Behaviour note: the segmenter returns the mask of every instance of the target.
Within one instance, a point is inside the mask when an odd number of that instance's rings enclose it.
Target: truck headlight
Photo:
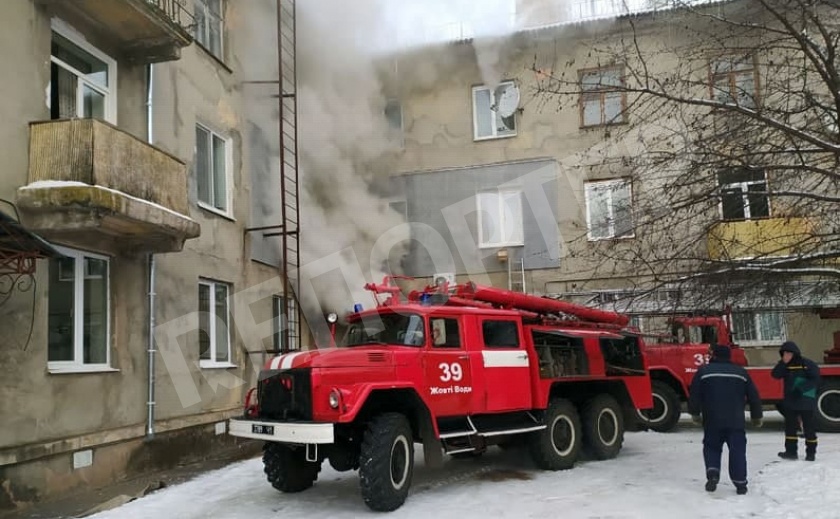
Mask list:
[[[329,394],[329,404],[332,409],[338,409],[340,402],[340,392],[336,389],[332,389]]]

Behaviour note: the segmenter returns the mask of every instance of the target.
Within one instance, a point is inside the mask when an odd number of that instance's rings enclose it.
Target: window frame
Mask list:
[[[488,249],[504,247],[515,247],[524,246],[525,237],[524,232],[525,228],[524,224],[523,189],[492,189],[478,191],[475,195],[477,215],[477,221],[478,245],[479,249]],[[506,241],[487,243],[483,242],[483,232],[484,228],[482,216],[481,194],[496,194],[501,217],[504,218],[504,194],[514,194],[518,195],[520,199],[519,206],[520,212],[519,217],[521,241]],[[504,230],[504,223],[502,223],[502,230]]]
[[[119,371],[111,366],[111,350],[112,346],[111,335],[111,320],[113,316],[111,304],[111,258],[104,255],[57,245],[52,245],[55,249],[65,255],[74,259],[74,271],[73,324],[74,328],[73,347],[74,361],[49,361],[49,338],[47,338],[47,369],[50,374],[77,373],[114,372]],[[84,301],[85,297],[84,286],[84,281],[87,276],[85,270],[86,258],[95,259],[105,261],[107,270],[105,278],[106,288],[106,308],[107,314],[105,319],[106,359],[105,363],[92,364],[84,362]],[[49,282],[47,295],[49,299]]]
[[[198,285],[199,290],[202,285],[210,287],[210,298],[211,318],[209,319],[210,331],[208,332],[210,344],[210,359],[202,359],[201,354],[200,341],[198,344],[199,367],[203,369],[222,368],[231,368],[236,366],[233,362],[232,334],[233,330],[231,325],[232,319],[231,304],[233,287],[231,283],[208,278],[199,278]],[[225,314],[226,320],[225,325],[227,329],[227,360],[216,360],[216,315],[214,310],[216,293],[216,286],[224,286],[227,290],[227,296],[225,299]],[[200,303],[198,299],[198,312],[201,312]]]
[[[224,177],[225,181],[225,194],[224,196],[225,206],[224,210],[215,207],[212,203],[201,200],[201,191],[199,183],[201,179],[198,169],[198,140],[196,136],[194,150],[193,169],[195,173],[196,185],[196,201],[198,206],[206,210],[234,221],[233,214],[233,201],[232,176],[233,164],[232,149],[233,147],[231,138],[207,125],[201,122],[197,121],[195,125],[196,130],[201,129],[209,134],[209,144],[210,162],[211,168],[215,168],[215,161],[213,155],[213,138],[215,137],[224,142],[225,156],[225,173]],[[211,182],[212,192],[211,198],[215,198],[214,196],[216,191],[215,180],[215,170],[211,169],[210,174],[212,178]]]
[[[494,123],[492,126],[492,135],[486,136],[478,136],[478,113],[476,105],[476,93],[479,91],[489,91],[491,98],[491,107],[495,105],[497,101],[495,98],[495,90],[485,85],[474,85],[471,90],[471,98],[473,117],[473,141],[483,141],[499,139],[512,138],[518,136],[519,124],[516,113],[513,114],[514,120],[514,128],[512,133],[503,135],[498,135],[498,129],[495,123],[495,119],[497,112],[490,110]],[[502,80],[496,88],[500,87],[504,85],[516,86],[515,80]]]
[[[733,182],[724,184],[718,179],[718,195],[720,199],[718,204],[720,219],[723,222],[731,222],[754,221],[763,220],[772,218],[773,213],[769,188],[769,181],[766,170],[762,170],[764,177],[763,181],[753,180],[755,181]],[[745,216],[741,219],[729,219],[725,218],[723,203],[723,193],[725,188],[732,188],[735,187],[740,188],[743,211]],[[767,206],[767,216],[752,217],[749,213],[750,202],[749,201],[749,186],[761,184],[762,182],[765,187],[765,192],[763,196],[765,197]]]
[[[50,65],[55,64],[77,77],[77,98],[76,105],[78,118],[85,118],[84,114],[80,112],[84,108],[82,86],[86,86],[105,96],[105,108],[104,121],[116,125],[117,121],[118,70],[117,61],[113,58],[89,43],[82,34],[61,19],[53,18],[51,22],[51,36],[50,41],[52,45],[52,33],[58,34],[95,58],[105,63],[108,69],[108,86],[104,88],[100,85],[84,79],[84,73],[54,55],[50,49]],[[52,100],[51,92],[47,97],[51,104]],[[51,76],[50,83],[54,80]]]
[[[733,105],[748,109],[756,109],[760,107],[761,103],[761,87],[759,70],[757,57],[756,53],[745,49],[742,53],[736,50],[722,54],[711,56],[708,61],[708,79],[710,99],[725,105],[730,103],[724,103],[717,100],[715,87],[719,79],[726,78],[729,87],[728,92]],[[753,101],[753,106],[743,106],[738,103],[738,88],[737,77],[751,73],[753,81],[753,91],[751,94]],[[741,55],[748,60],[749,68],[728,71],[724,73],[715,73],[717,63],[723,60],[736,58]]]
[[[194,11],[198,11],[199,4],[203,7],[204,19],[204,33],[209,40],[211,24],[217,23],[219,32],[219,45],[218,54],[210,47],[210,41],[202,41],[199,37],[199,27],[197,21],[194,35],[194,39],[197,45],[219,60],[223,63],[225,62],[226,40],[225,30],[226,26],[225,20],[226,0],[219,0],[220,12],[215,14],[208,5],[208,0],[194,0]]]
[[[741,311],[732,313],[732,332],[734,337],[734,341],[741,346],[748,347],[756,347],[775,346],[787,340],[787,325],[784,312],[776,311]],[[738,338],[735,323],[735,315],[739,314],[752,314],[752,320],[753,330],[758,338],[754,340],[742,340]],[[780,338],[761,338],[761,316],[765,314],[777,314],[780,322]]]
[[[616,240],[633,239],[636,237],[635,232],[635,221],[629,235],[617,236],[615,229],[615,219],[613,198],[611,189],[606,190],[611,193],[608,202],[609,235],[605,236],[593,237],[592,232],[593,228],[592,224],[591,203],[591,193],[597,189],[592,186],[607,186],[623,184],[627,185],[630,203],[631,213],[632,215],[633,199],[633,184],[631,179],[622,177],[624,178],[601,180],[584,181],[584,198],[586,213],[587,239],[591,242],[609,240]]]
[[[580,129],[596,128],[624,124],[628,124],[627,109],[627,94],[623,87],[625,84],[625,66],[616,64],[607,66],[582,69],[578,70],[578,84],[580,89],[579,102],[579,125]],[[584,90],[583,83],[583,77],[586,75],[599,72],[601,76],[608,71],[618,71],[620,86],[616,87],[608,86],[601,86],[588,90]],[[619,118],[610,121],[606,121],[605,99],[607,94],[613,92],[621,92],[621,109],[619,113]],[[600,107],[599,111],[600,117],[600,122],[596,124],[586,124],[584,115],[585,111],[586,102],[595,98],[596,95],[599,100]]]

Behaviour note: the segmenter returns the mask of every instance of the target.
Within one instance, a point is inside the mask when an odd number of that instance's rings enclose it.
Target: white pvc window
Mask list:
[[[116,61],[89,44],[77,33],[62,22],[54,21],[51,44],[51,73],[48,97],[51,119],[90,118],[98,118],[116,125]]]
[[[198,287],[199,309],[199,355],[201,367],[212,367],[220,365],[230,365],[231,351],[229,296],[230,292],[230,285],[215,281],[201,280]]]
[[[632,210],[632,197],[631,184],[629,180],[622,179],[596,182],[585,183],[585,194],[588,238],[592,240],[620,238],[630,238],[634,236],[634,226]]]
[[[507,90],[516,87],[512,81],[503,82],[493,90],[485,86],[477,86],[472,89],[473,106],[474,140],[480,140],[515,136],[517,132],[516,125],[516,114],[514,113],[509,116],[502,116],[498,111],[498,104]]]
[[[224,0],[195,0],[194,10],[195,26],[195,40],[216,57],[222,60],[224,59]]]
[[[740,312],[732,314],[733,329],[735,342],[745,346],[779,345],[786,340],[786,333],[783,313],[778,312]]]
[[[54,372],[110,371],[110,278],[109,259],[104,256],[56,246],[66,257],[49,260],[48,312],[48,370]]]
[[[509,190],[511,191],[490,191],[478,193],[477,198],[479,247],[520,246],[524,244],[523,216],[522,211],[522,191]]]
[[[196,144],[195,169],[198,192],[198,201],[201,206],[226,215],[230,215],[230,193],[228,187],[230,183],[230,147],[229,140],[207,128],[201,125],[196,125]]]

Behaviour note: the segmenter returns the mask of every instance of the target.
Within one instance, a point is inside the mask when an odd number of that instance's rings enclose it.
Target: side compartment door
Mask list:
[[[479,318],[479,325],[482,343],[482,357],[485,386],[486,411],[490,412],[529,409],[532,407],[530,359],[522,333],[521,323],[516,318]]]
[[[471,401],[473,397],[472,374],[468,352],[464,348],[463,332],[459,320],[454,317],[439,317],[433,316],[428,320],[431,338],[424,354],[424,363],[427,398],[434,416],[460,416],[470,414]]]

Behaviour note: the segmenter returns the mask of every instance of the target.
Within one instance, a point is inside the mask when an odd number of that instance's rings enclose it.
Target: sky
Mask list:
[[[627,432],[623,450],[615,460],[580,462],[573,470],[553,472],[539,471],[523,456],[493,448],[480,458],[469,460],[447,459],[443,468],[431,470],[423,466],[421,448],[417,446],[414,479],[409,498],[401,508],[387,515],[391,519],[440,519],[562,517],[566,519],[748,519],[837,519],[840,508],[840,434],[822,434],[816,462],[780,460],[777,456],[783,441],[782,418],[776,413],[768,413],[764,429],[748,431],[749,494],[739,497],[725,473],[716,492],[708,494],[703,488],[705,480],[701,451],[702,430],[692,426],[686,414],[675,433]],[[145,519],[151,517],[242,519],[327,517],[335,519],[385,516],[367,510],[360,497],[356,472],[336,473],[325,463],[316,486],[300,494],[279,494],[265,480],[260,459],[238,462],[178,486],[172,486],[108,512],[90,516],[96,519]]]

